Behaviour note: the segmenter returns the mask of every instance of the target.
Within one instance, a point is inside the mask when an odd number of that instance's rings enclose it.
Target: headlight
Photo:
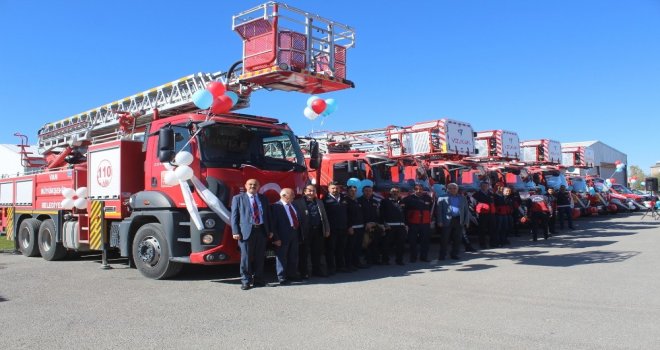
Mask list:
[[[216,223],[215,219],[209,218],[204,221],[204,223],[205,227],[209,229],[215,227]]]
[[[207,235],[202,236],[202,243],[207,244],[207,245],[212,243],[213,241],[213,235],[209,234],[205,234]]]

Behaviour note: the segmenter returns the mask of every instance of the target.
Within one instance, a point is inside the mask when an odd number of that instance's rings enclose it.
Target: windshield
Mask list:
[[[597,192],[608,192],[609,190],[609,189],[604,182],[596,181],[594,181],[594,190]]]
[[[622,185],[617,184],[613,184],[612,187],[615,190],[620,193],[627,194],[634,194],[632,191]]]
[[[265,170],[286,171],[290,170],[305,171],[304,159],[297,140],[291,131],[256,127],[221,124],[214,124],[203,129],[199,134],[200,146],[202,153],[202,162],[207,167],[239,167],[246,164]]]
[[[562,175],[551,175],[549,174],[545,176],[548,188],[553,188],[556,190],[558,190],[562,184],[568,188],[568,185],[566,180],[564,176]]]
[[[584,193],[588,192],[587,185],[584,179],[582,178],[573,178],[572,181],[572,189],[577,192],[581,192]]]

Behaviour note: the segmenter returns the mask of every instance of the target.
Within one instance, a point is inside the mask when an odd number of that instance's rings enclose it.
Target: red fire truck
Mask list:
[[[487,172],[488,178],[493,186],[498,182],[510,187],[515,191],[523,191],[526,189],[525,184],[522,179],[527,176],[527,172],[524,166],[519,163],[521,156],[520,142],[517,133],[511,131],[501,130],[489,130],[476,132],[475,141],[477,152],[473,159],[483,165]]]
[[[587,184],[587,179],[582,173],[584,169],[592,168],[594,164],[594,153],[590,148],[582,146],[571,146],[569,147],[562,147],[562,164],[567,170],[566,175],[567,181],[572,191],[579,199],[578,203],[584,203],[586,206],[583,215],[593,215],[595,210],[598,214],[616,213],[618,210],[617,204],[612,203],[612,199],[609,193],[601,191],[597,191],[589,192]]]
[[[522,160],[527,165],[527,169],[529,176],[526,183],[528,183],[530,188],[539,187],[547,188],[551,187],[557,190],[563,185],[568,189],[569,187],[565,177],[565,167],[560,164],[562,159],[561,144],[557,141],[546,139],[521,141]],[[596,209],[591,209],[589,202],[573,194],[575,206],[573,213],[573,217],[578,217],[585,214],[592,214]]]
[[[248,178],[256,178],[262,183],[261,191],[274,201],[281,187],[291,187],[300,193],[307,181],[307,169],[296,137],[287,125],[271,118],[234,113],[214,114],[207,110],[200,111],[192,101],[193,94],[213,81],[220,81],[240,97],[233,110],[248,106],[251,92],[263,88],[316,94],[350,88],[354,84],[346,78],[346,50],[354,45],[354,31],[350,27],[280,3],[269,2],[233,16],[233,28],[243,40],[243,59],[226,72],[194,74],[91,110],[43,126],[38,133],[38,144],[48,164],[39,172],[0,180],[1,228],[24,256],[41,256],[48,261],[62,259],[68,251],[106,251],[112,248],[130,259],[145,277],[163,279],[177,275],[184,263],[208,265],[238,263],[240,255],[236,242],[232,238],[228,207],[232,196],[240,192]]]

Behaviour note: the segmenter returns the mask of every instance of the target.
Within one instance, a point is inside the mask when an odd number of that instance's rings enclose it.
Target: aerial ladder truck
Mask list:
[[[486,131],[480,131],[475,133],[475,146],[478,152],[471,159],[483,165],[486,170],[488,179],[493,187],[498,182],[504,185],[510,187],[515,191],[525,191],[525,185],[522,179],[528,175],[524,165],[520,164],[521,154],[519,135],[515,132],[504,130],[488,130]]]
[[[232,197],[242,191],[247,179],[255,178],[262,184],[260,191],[272,201],[279,199],[280,188],[289,187],[300,193],[308,181],[304,157],[294,134],[287,124],[272,118],[236,113],[248,106],[251,93],[260,89],[291,91],[316,94],[350,88],[354,86],[346,77],[346,50],[354,45],[355,33],[351,27],[277,2],[269,2],[233,16],[232,25],[244,43],[242,59],[225,72],[197,73],[99,107],[45,125],[38,131],[38,145],[44,156],[41,163],[25,152],[29,164],[43,164],[42,169],[37,172],[0,180],[0,228],[24,256],[41,256],[47,260],[60,260],[70,251],[86,252],[117,251],[148,278],[163,279],[176,275],[184,264],[216,265],[240,262],[240,252],[232,236],[228,207]],[[191,97],[212,82],[220,82],[239,96],[231,112],[219,114],[197,108]]]
[[[592,168],[594,164],[594,154],[591,148],[583,146],[565,146],[561,148],[562,154],[562,164],[566,169],[566,179],[570,189],[574,197],[574,201],[581,212],[581,215],[591,215],[611,213],[616,213],[618,209],[617,203],[623,205],[618,199],[614,198],[614,204],[610,194],[602,188],[594,187],[594,191],[590,192],[588,187],[593,187],[593,182],[590,186],[590,176],[583,176],[583,171]],[[575,212],[574,216],[578,215]]]

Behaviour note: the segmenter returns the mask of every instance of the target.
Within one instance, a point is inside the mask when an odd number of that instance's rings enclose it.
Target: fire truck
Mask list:
[[[386,141],[388,128],[357,131],[333,132],[328,131],[311,133],[305,137],[300,138],[303,149],[308,150],[318,147],[320,156],[317,164],[309,170],[310,181],[323,193],[330,182],[347,183],[349,179],[372,180],[375,192],[383,194],[388,192],[391,187],[399,184],[398,170],[399,161],[390,157]]]
[[[582,175],[582,170],[592,168],[594,164],[594,155],[593,150],[588,147],[580,146],[561,147],[562,155],[562,165],[567,169],[566,173],[567,182],[578,201],[574,197],[574,202],[578,203],[582,211],[582,215],[592,215],[599,214],[616,213],[618,210],[617,204],[612,203],[612,199],[607,191],[589,191],[586,177]]]
[[[527,164],[528,178],[526,182],[529,188],[547,188],[551,187],[557,191],[563,185],[568,189],[570,189],[565,177],[566,168],[561,165],[562,157],[560,142],[547,139],[541,139],[539,140],[530,140],[521,142],[522,159],[525,164]],[[574,193],[572,195],[575,205],[573,212],[573,217],[578,217],[585,214],[592,214],[594,211],[588,201],[584,200]]]
[[[116,250],[148,278],[163,279],[176,275],[184,264],[216,265],[240,262],[240,252],[232,236],[228,207],[232,197],[242,191],[246,179],[257,178],[262,185],[260,190],[272,201],[279,199],[279,188],[290,187],[301,193],[307,181],[307,170],[297,139],[288,125],[272,118],[236,113],[247,106],[252,92],[260,88],[316,94],[350,88],[354,86],[346,77],[346,50],[354,45],[355,33],[351,27],[277,2],[268,2],[233,16],[233,29],[243,40],[242,59],[225,72],[197,73],[99,107],[44,125],[38,132],[38,146],[43,152],[46,165],[38,172],[0,180],[1,228],[24,256],[41,256],[48,261],[62,259],[69,251],[88,252],[103,251],[105,266],[107,250]],[[231,112],[218,114],[198,109],[192,96],[212,82],[220,82],[239,97]],[[39,158],[25,153],[24,162],[37,162]]]
[[[522,191],[526,190],[525,184],[522,179],[528,175],[524,165],[519,163],[521,156],[520,141],[517,133],[511,131],[501,130],[476,131],[475,138],[475,144],[477,152],[473,159],[481,164],[486,168],[487,176],[493,186],[498,182],[510,187],[515,191]]]
[[[390,129],[389,142],[391,156],[408,157],[416,160],[418,169],[427,169],[429,180],[432,184],[445,185],[450,182],[455,182],[465,191],[472,191],[478,188],[479,179],[484,173],[483,169],[474,162],[466,159],[475,154],[475,145],[472,125],[468,123],[450,119],[441,119],[417,123],[409,127]]]

